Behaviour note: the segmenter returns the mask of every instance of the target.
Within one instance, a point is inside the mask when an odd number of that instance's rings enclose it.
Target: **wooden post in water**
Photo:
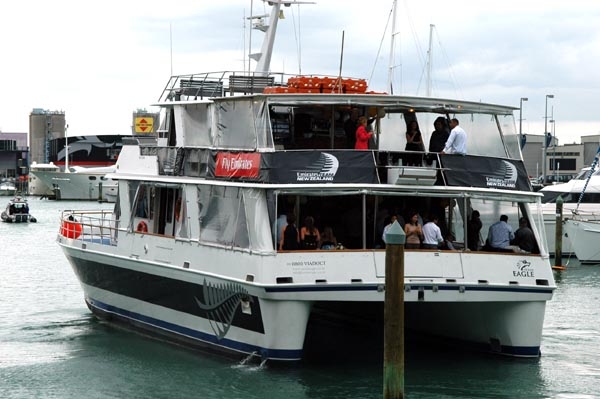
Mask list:
[[[385,284],[384,327],[384,399],[404,399],[404,247],[406,236],[399,223],[395,221],[386,234]]]
[[[102,192],[102,182],[99,182],[98,187],[98,201],[101,202],[102,202],[102,197],[103,199]]]
[[[556,201],[556,211],[555,234],[555,266],[562,268],[562,233],[563,211],[563,199],[559,195]]]

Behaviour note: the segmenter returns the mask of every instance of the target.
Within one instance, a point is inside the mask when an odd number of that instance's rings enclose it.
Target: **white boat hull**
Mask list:
[[[347,313],[359,312],[362,304],[370,303],[382,309],[385,292],[385,251],[312,251],[262,256],[203,246],[164,238],[119,231],[121,242],[125,233],[130,235],[126,241],[134,245],[127,248],[111,245],[109,238],[93,242],[59,236],[58,240],[82,284],[86,301],[93,312],[103,317],[113,317],[135,328],[146,330],[163,337],[195,346],[204,346],[279,360],[298,360],[302,358],[305,333],[313,304],[341,304]],[[407,328],[426,334],[466,341],[492,352],[516,356],[538,356],[546,301],[552,297],[553,281],[547,259],[536,256],[426,251],[406,251],[405,300],[407,304]]]
[[[581,263],[600,263],[600,247],[598,244],[600,241],[600,222],[596,221],[588,221],[576,219],[573,219],[565,221],[565,229],[570,237],[575,254]]]
[[[561,238],[562,240],[562,252],[563,256],[567,256],[575,254],[575,249],[569,234],[566,230],[565,225],[565,221],[573,218],[573,211],[577,210],[577,212],[589,215],[589,218],[600,220],[600,205],[593,203],[581,203],[578,208],[576,204],[573,203],[563,204],[563,210],[562,215],[563,225]],[[545,234],[546,234],[549,255],[555,256],[556,240],[556,204],[553,203],[543,204]]]
[[[117,190],[117,183],[111,179],[104,178],[106,173],[87,172],[67,173],[63,172],[41,171],[35,173],[36,177],[48,187],[50,187],[57,200],[99,200],[105,202],[114,202]]]

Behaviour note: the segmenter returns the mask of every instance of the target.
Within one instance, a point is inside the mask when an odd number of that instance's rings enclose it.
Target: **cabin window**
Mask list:
[[[214,146],[229,149],[246,149],[250,150],[265,146],[270,140],[266,139],[267,129],[267,117],[264,111],[264,102],[250,101],[246,100],[237,101],[233,100],[220,101],[216,104],[215,111],[216,116],[215,125]],[[253,124],[248,124],[248,121],[253,121]]]
[[[134,215],[140,218],[151,218],[151,214],[150,187],[140,184],[137,191],[136,202],[134,205],[135,212]]]
[[[247,221],[245,210],[244,201],[241,188],[235,187],[209,186],[199,187],[198,198],[199,221],[200,227],[200,241],[214,243],[229,246],[248,248],[249,244]]]
[[[208,111],[209,104],[194,104],[176,108],[175,120],[176,120],[178,132],[177,136],[178,142],[181,140],[180,146],[210,146],[212,143],[212,136],[210,114]]]

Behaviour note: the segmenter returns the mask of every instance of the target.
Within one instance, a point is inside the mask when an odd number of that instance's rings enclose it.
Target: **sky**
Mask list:
[[[426,58],[431,36],[431,96],[494,103],[519,107],[522,99],[522,128],[524,134],[543,134],[546,125],[549,132],[554,132],[560,144],[580,142],[580,136],[600,134],[600,2],[595,0],[547,1],[508,0],[493,3],[473,0],[397,0],[394,57],[390,57],[393,0],[317,0],[313,3],[283,7],[285,19],[280,19],[270,70],[290,74],[339,75],[340,67],[344,76],[368,79],[370,90],[388,91],[388,70],[392,64],[394,94],[426,96]],[[59,0],[32,0],[6,3],[0,15],[0,132],[28,132],[29,115],[34,108],[65,112],[69,135],[126,134],[131,133],[132,115],[137,108],[152,111],[171,75],[230,70],[242,71],[246,68],[250,31],[246,16],[270,13],[270,7],[259,0],[173,0],[168,3],[155,0],[136,0],[92,2]],[[251,52],[259,52],[263,34],[253,30]],[[514,114],[518,129],[519,110]]]

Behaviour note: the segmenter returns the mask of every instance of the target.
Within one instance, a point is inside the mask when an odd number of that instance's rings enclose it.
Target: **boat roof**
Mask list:
[[[315,93],[271,93],[269,94],[253,94],[174,101],[162,101],[151,105],[166,107],[175,105],[205,103],[224,101],[247,101],[262,99],[274,104],[297,105],[308,104],[317,105],[346,104],[350,105],[359,104],[367,106],[384,107],[390,109],[410,109],[416,112],[429,112],[465,114],[477,113],[510,114],[519,108],[510,106],[488,103],[441,98],[393,95],[382,93],[376,94]]]
[[[280,193],[308,195],[344,195],[361,193],[373,195],[387,195],[429,197],[464,197],[493,199],[505,201],[516,201],[535,202],[544,195],[540,192],[512,191],[493,188],[468,187],[460,186],[436,186],[387,184],[325,183],[307,184],[279,183],[259,183],[208,179],[204,178],[183,176],[144,175],[120,173],[118,174],[108,174],[110,178],[117,180],[131,180],[155,183],[162,186],[178,187],[183,184],[192,184],[231,187],[238,187],[275,190]]]

